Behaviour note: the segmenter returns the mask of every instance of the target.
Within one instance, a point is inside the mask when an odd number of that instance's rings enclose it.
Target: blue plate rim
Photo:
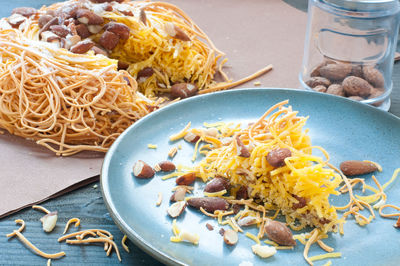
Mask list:
[[[113,220],[122,232],[126,233],[129,239],[133,241],[138,247],[151,256],[163,263],[169,265],[186,265],[177,259],[156,248],[150,243],[144,239],[122,219],[113,203],[110,199],[111,198],[110,191],[106,189],[108,186],[108,181],[106,176],[108,165],[115,150],[124,137],[133,128],[137,127],[161,112],[166,112],[177,105],[186,104],[193,101],[197,101],[201,98],[206,98],[213,97],[217,94],[234,94],[253,90],[257,92],[263,91],[267,93],[272,91],[284,94],[287,93],[314,95],[310,97],[325,97],[330,98],[334,101],[342,101],[348,104],[357,106],[373,112],[377,112],[392,119],[398,123],[400,123],[400,118],[388,112],[369,105],[339,96],[323,93],[298,89],[265,87],[263,88],[245,88],[220,91],[207,94],[199,95],[178,101],[155,111],[137,121],[126,129],[114,142],[106,154],[102,164],[100,176],[100,184],[102,196],[105,204]]]

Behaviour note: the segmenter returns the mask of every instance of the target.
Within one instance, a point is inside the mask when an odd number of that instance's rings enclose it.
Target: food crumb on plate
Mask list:
[[[149,149],[157,149],[157,145],[153,144],[149,144],[147,145]]]
[[[168,153],[168,155],[171,159],[172,158],[176,155],[178,149],[176,147],[172,147]]]

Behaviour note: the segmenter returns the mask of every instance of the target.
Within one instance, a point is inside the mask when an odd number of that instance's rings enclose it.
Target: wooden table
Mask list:
[[[50,234],[46,234],[42,231],[39,219],[43,214],[30,208],[21,211],[15,214],[0,220],[0,265],[10,264],[17,265],[45,265],[46,260],[40,257],[35,255],[27,249],[15,238],[8,240],[4,235],[18,228],[13,221],[16,219],[23,219],[27,225],[24,235],[43,250],[54,252],[62,250],[67,253],[67,257],[63,259],[52,261],[56,265],[81,265],[79,264],[92,265],[114,264],[121,265],[162,265],[160,263],[142,251],[128,240],[127,243],[130,249],[129,255],[122,249],[121,244],[122,234],[111,218],[104,204],[98,182],[92,184],[63,196],[48,201],[42,205],[51,210],[59,210],[59,226]],[[63,228],[60,226],[64,224],[72,217],[80,217],[85,229],[92,228],[99,228],[108,230],[113,234],[118,245],[122,256],[122,263],[119,263],[114,252],[110,257],[106,257],[102,247],[93,245],[78,247],[57,243],[57,237],[62,234]],[[394,65],[393,78],[394,88],[391,97],[392,104],[389,112],[400,117],[400,63]],[[307,0],[285,0],[290,4],[304,11],[307,9]],[[397,50],[400,51],[400,45]]]

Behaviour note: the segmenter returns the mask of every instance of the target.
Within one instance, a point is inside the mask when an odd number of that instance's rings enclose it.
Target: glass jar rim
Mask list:
[[[359,17],[365,17],[365,13],[368,13],[368,17],[379,17],[384,16],[393,15],[400,12],[400,5],[398,0],[312,0],[309,2],[313,2],[317,5],[326,10],[332,12],[339,13],[350,12],[345,15]]]

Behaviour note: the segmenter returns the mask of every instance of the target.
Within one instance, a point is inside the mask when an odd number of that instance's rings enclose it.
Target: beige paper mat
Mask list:
[[[306,23],[306,14],[288,5],[280,0],[253,0],[249,1],[237,0],[183,0],[179,1],[170,1],[186,11],[210,37],[218,48],[226,53],[229,59],[226,69],[227,74],[235,80],[253,73],[269,64],[274,64],[274,70],[255,81],[261,81],[262,87],[276,87],[295,88],[299,86],[297,79],[301,64]],[[102,161],[103,154],[82,153],[76,156],[64,158],[55,157],[52,153],[30,141],[5,134],[0,136],[0,176],[1,180],[0,193],[0,217],[33,203],[58,195],[60,191],[67,192],[88,182],[81,182],[99,174]],[[240,87],[254,87],[253,80]],[[17,5],[18,1],[9,5]]]

